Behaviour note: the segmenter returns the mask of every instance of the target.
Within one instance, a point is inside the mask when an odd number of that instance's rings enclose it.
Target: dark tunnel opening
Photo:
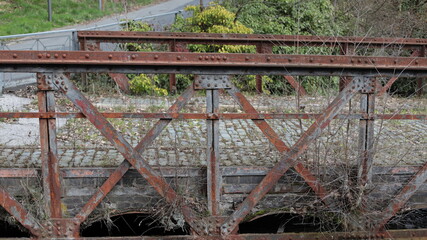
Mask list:
[[[119,236],[158,236],[181,235],[189,235],[189,226],[185,223],[183,227],[179,227],[172,229],[167,229],[157,220],[151,217],[147,214],[135,213],[125,214],[111,217],[108,221],[104,219],[93,223],[85,227],[81,231],[81,237],[96,237]]]
[[[296,214],[285,213],[273,214],[257,217],[256,217],[250,221],[239,224],[239,234],[252,233],[275,233],[298,232],[318,232],[327,228],[337,230],[339,230],[338,226],[334,226],[330,224],[320,221],[320,219],[313,217],[309,217]]]
[[[416,209],[404,212],[394,217],[387,223],[386,228],[391,230],[396,229],[414,229],[427,228],[427,208],[423,208],[425,209]]]
[[[12,238],[21,237],[25,237],[27,238],[31,237],[31,234],[23,227],[18,223],[11,223],[7,221],[3,220],[0,220],[0,238],[9,238],[14,237]]]

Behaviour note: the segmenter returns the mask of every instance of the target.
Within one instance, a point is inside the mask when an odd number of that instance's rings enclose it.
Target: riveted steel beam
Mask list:
[[[214,217],[220,214],[219,202],[220,204],[220,191],[222,183],[222,179],[220,174],[219,143],[219,120],[207,120],[206,127],[207,125],[207,149],[206,153],[207,159],[207,189],[208,205],[208,209]],[[206,92],[206,98],[207,108],[206,110],[208,113],[217,114],[219,110],[219,89],[207,89]]]
[[[325,75],[350,76],[354,75],[377,76],[407,76],[422,77],[427,76],[427,58],[409,57],[375,57],[341,56],[295,55],[251,54],[190,53],[173,53],[159,52],[155,53],[137,52],[86,52],[78,51],[74,52],[56,51],[43,52],[39,51],[0,51],[0,71],[7,72],[58,72],[85,72],[154,73],[178,73],[209,74],[259,74],[302,75]]]
[[[412,48],[427,45],[427,39],[407,38],[382,38],[360,37],[346,37],[324,36],[288,35],[256,34],[226,34],[204,33],[184,33],[162,32],[138,32],[116,31],[78,31],[78,35],[79,41],[86,41],[95,40],[103,42],[115,42],[126,43],[130,42],[141,43],[151,42],[158,43],[168,43],[168,41],[172,41],[180,43],[193,44],[206,44],[229,45],[254,45],[262,43],[286,46],[308,46],[331,47],[338,47],[346,44],[373,48],[382,47],[387,47]]]
[[[41,160],[43,183],[43,191],[45,202],[45,207],[47,214],[50,218],[59,218],[62,216],[61,207],[61,180],[59,170],[59,161],[57,151],[56,128],[56,118],[45,118],[39,120],[40,128],[40,134]],[[54,74],[37,74],[38,82],[44,84],[38,84],[39,88],[38,97],[39,112],[55,112],[55,102],[54,91],[48,86],[47,82],[51,83],[60,80],[56,79]],[[45,90],[50,88],[50,90]]]

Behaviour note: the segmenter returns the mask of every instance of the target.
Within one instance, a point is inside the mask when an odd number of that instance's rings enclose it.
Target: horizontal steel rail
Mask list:
[[[236,54],[202,53],[151,52],[110,52],[60,51],[0,51],[0,71],[7,72],[32,72],[35,68],[40,72],[58,71],[71,72],[108,72],[131,73],[145,72],[152,73],[184,73],[207,74],[255,74],[259,73],[268,74],[302,75],[349,76],[357,75],[376,76],[394,76],[427,77],[427,58],[413,57],[375,57],[296,55],[256,54]]]
[[[106,118],[136,118],[146,119],[189,120],[199,120],[203,119],[210,120],[222,120],[245,119],[259,120],[272,119],[316,119],[320,114],[310,113],[294,113],[296,114],[288,113],[284,114],[276,113],[278,114],[258,113],[218,113],[214,114],[210,113],[130,113],[101,112],[101,114]],[[336,119],[359,119],[382,120],[427,120],[427,115],[419,114],[376,114],[372,115],[364,114],[339,114],[333,118]],[[63,118],[67,119],[74,118],[85,118],[84,114],[80,113],[50,112],[41,113],[37,112],[0,112],[0,118],[42,118],[40,119],[49,118]]]
[[[116,42],[125,43],[131,42],[142,43],[150,42],[151,43],[169,43],[172,41],[176,43],[197,44],[251,45],[256,45],[262,43],[283,46],[324,46],[333,47],[341,45],[350,44],[360,47],[396,47],[415,48],[427,46],[427,40],[415,38],[383,38],[361,37],[345,37],[323,36],[287,35],[274,35],[252,34],[227,34],[205,33],[185,33],[163,32],[136,32],[114,31],[79,31],[78,34],[79,41],[87,41],[92,40],[100,42],[107,42],[112,43]]]

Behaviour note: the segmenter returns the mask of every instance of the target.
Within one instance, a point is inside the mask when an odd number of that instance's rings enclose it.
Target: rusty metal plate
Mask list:
[[[195,91],[196,90],[211,89],[229,89],[231,88],[231,84],[229,75],[196,75],[195,77],[194,86]]]

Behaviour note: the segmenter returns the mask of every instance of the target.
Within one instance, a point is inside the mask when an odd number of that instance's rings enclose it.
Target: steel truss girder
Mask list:
[[[56,77],[50,82],[45,82],[40,84],[40,88],[46,90],[54,90],[58,89],[64,92],[75,104],[89,120],[109,138],[129,161],[134,166],[142,173],[142,175],[148,178],[153,177],[153,181],[152,184],[165,187],[165,190],[160,187],[156,189],[169,199],[176,197],[167,185],[163,185],[164,181],[156,176],[144,163],[136,148],[134,149],[121,138],[115,131],[102,114],[97,111],[81,94],[69,80],[64,75],[63,79]],[[269,178],[269,180],[264,181],[254,190],[256,195],[257,190],[265,191],[270,186],[264,187],[261,185],[268,181],[268,185],[274,182],[274,179],[278,178],[291,166],[297,163],[296,158],[306,149],[308,144],[317,136],[320,134],[320,130],[326,126],[336,116],[343,104],[355,94],[358,90],[370,91],[366,84],[361,87],[355,83],[358,78],[353,78],[353,85],[349,85],[337,98],[326,110],[327,111],[323,114],[315,116],[315,124],[312,125],[303,136],[285,156],[282,160],[276,167],[279,166],[279,169],[272,169],[265,179]],[[51,71],[57,67],[54,66],[64,66],[69,64],[71,65],[75,64],[85,68],[88,72],[95,66],[96,69],[97,64],[107,64],[105,68],[116,66],[104,63],[104,60],[98,60],[98,63],[95,61],[90,62],[89,67],[83,67],[77,58],[74,63],[62,63],[59,61],[54,60],[51,62],[46,62],[41,65],[44,68]],[[31,60],[33,63],[26,62],[16,63],[16,67],[6,65],[15,65],[9,62],[4,65],[0,65],[0,70],[3,66],[6,69],[13,68],[16,73],[17,70],[26,71],[30,69],[34,70],[34,65],[30,65],[37,61]],[[146,62],[142,61],[135,64],[134,62],[130,64],[128,63],[133,61],[130,59],[136,59],[140,56],[125,55],[125,58],[116,61],[122,61],[123,66],[140,67],[144,67],[148,64],[152,64],[150,61]],[[425,64],[421,61],[422,65],[420,68],[420,61],[416,62],[419,59],[414,58],[413,60],[415,65],[407,66],[408,71],[412,74],[420,72],[420,73],[425,74]],[[235,214],[240,218],[248,208],[246,208],[240,211],[235,212],[223,226],[227,226],[228,231],[238,224],[237,218],[233,218]],[[408,185],[408,186],[403,189],[398,197],[398,199],[409,199],[410,196],[418,189]],[[422,172],[422,173],[416,175],[409,183],[417,183],[425,177],[425,165]],[[205,65],[206,69],[215,68],[220,69],[221,64],[209,63]],[[40,116],[46,116],[46,118],[52,118],[52,116],[58,116],[57,113],[51,112],[40,113]],[[372,66],[362,67],[363,63],[354,68],[364,71],[368,69],[375,71]],[[53,59],[57,59],[61,57],[65,59],[65,58],[69,57],[68,53],[65,55],[53,55]],[[6,194],[2,194],[2,200],[6,199],[8,201],[14,199]],[[190,69],[191,63],[186,63],[178,68]],[[21,208],[24,211],[19,211],[21,215],[23,214],[24,218],[27,219],[29,215]],[[34,231],[34,224],[26,224],[30,230]],[[168,62],[165,60],[164,64],[171,67],[174,61]],[[191,215],[191,209],[184,209],[184,213]],[[249,67],[251,64],[243,64],[241,68]],[[255,205],[258,200],[249,202],[250,205]],[[261,116],[260,114],[254,113],[249,113],[253,116]],[[262,191],[261,194],[258,194],[257,199],[261,199],[263,193]],[[301,66],[305,71],[309,71],[306,66]],[[393,215],[398,211],[393,206]],[[319,61],[319,67],[323,69],[322,63]],[[16,205],[16,201],[12,201],[11,206]],[[20,57],[12,55],[12,58],[18,59]],[[216,119],[219,118],[212,115],[211,119]],[[224,66],[231,65],[228,61]],[[0,59],[2,56],[3,52],[0,52]],[[81,51],[75,56],[80,56]],[[190,224],[194,229],[199,230],[194,228],[190,220]],[[209,119],[209,115],[203,115]],[[105,127],[106,125],[108,129],[100,129]],[[203,230],[200,231],[203,232],[199,235],[204,235]],[[287,164],[284,162],[289,162],[293,164]],[[48,53],[44,52],[47,58]],[[116,56],[111,56],[112,60]],[[183,58],[177,59],[175,60],[183,60]],[[267,60],[265,61],[270,62],[272,59]],[[392,71],[394,71],[400,68],[398,67]],[[378,70],[379,73],[384,70]],[[255,118],[254,120],[263,120]],[[125,166],[123,169],[131,166]],[[123,170],[117,170],[121,173]],[[63,224],[65,225],[69,224],[68,222]],[[217,58],[212,61],[216,62]],[[86,55],[82,55],[86,59]],[[237,61],[237,65],[241,64]],[[64,70],[59,68],[56,70]],[[171,119],[166,119],[164,120],[168,121]],[[100,196],[104,195],[104,191]],[[218,56],[216,54],[211,56]],[[399,196],[403,196],[402,198],[399,198]],[[52,61],[51,57],[48,58]],[[150,66],[156,66],[154,65],[147,65]],[[398,64],[398,60],[395,64]],[[255,62],[251,63],[255,65]],[[94,66],[90,66],[92,63]],[[114,68],[118,70],[118,67]],[[205,71],[203,68],[201,71]],[[172,116],[175,113],[171,113]],[[231,224],[229,223],[231,218]],[[246,60],[250,61],[251,59]],[[134,71],[136,71],[135,67]]]
[[[233,45],[255,45],[261,43],[288,46],[308,46],[333,47],[352,44],[356,46],[373,48],[380,47],[388,47],[411,48],[423,46],[427,46],[427,40],[416,38],[383,38],[361,37],[346,37],[324,36],[288,35],[258,34],[228,34],[206,33],[183,33],[161,32],[140,32],[118,31],[78,31],[77,35],[80,42],[85,41],[93,41],[115,43],[113,42],[127,43],[131,42],[140,43],[150,42],[151,43],[168,43],[173,40],[175,43],[202,44]]]
[[[375,57],[341,56],[295,55],[255,54],[231,54],[209,53],[137,52],[112,52],[32,51],[0,51],[0,72],[88,72],[151,73],[173,73],[214,74],[243,74],[318,75],[355,76],[359,75],[370,76],[394,76],[423,77],[427,76],[427,58],[411,57]]]

